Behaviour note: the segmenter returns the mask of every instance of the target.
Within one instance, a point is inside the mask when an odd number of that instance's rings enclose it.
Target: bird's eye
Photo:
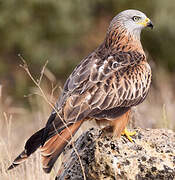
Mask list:
[[[138,16],[133,16],[132,20],[133,18],[133,22],[134,20],[136,22],[140,20],[142,18]]]

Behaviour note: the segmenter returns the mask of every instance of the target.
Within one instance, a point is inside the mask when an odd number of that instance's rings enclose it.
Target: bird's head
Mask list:
[[[146,27],[148,27],[153,28],[153,24],[149,18],[143,13],[141,11],[135,10],[126,10],[124,11],[123,11],[113,18],[109,27],[110,30],[120,29],[121,31],[124,30],[132,36],[137,39],[140,39],[140,34],[142,29]]]

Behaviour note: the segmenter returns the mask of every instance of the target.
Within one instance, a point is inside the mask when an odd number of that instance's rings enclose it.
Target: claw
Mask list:
[[[125,135],[130,142],[134,142],[133,141],[131,137],[132,135],[133,137],[136,133],[136,131],[132,132],[130,132],[126,129],[128,128],[125,128],[121,135]]]

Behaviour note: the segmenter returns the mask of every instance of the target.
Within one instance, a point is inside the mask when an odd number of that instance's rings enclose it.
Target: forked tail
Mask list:
[[[41,147],[42,136],[44,132],[44,128],[40,130],[30,137],[27,142],[26,142],[24,151],[14,160],[12,164],[8,169],[9,170],[17,166],[23,162],[34,152],[40,147],[41,154],[42,160],[43,170],[47,173],[49,173],[51,170],[55,162],[64,149],[65,147],[71,139],[71,138],[79,128],[82,123],[82,119],[81,121],[79,121],[70,125],[68,126],[70,127],[64,127],[66,126],[59,128],[62,130],[59,130],[58,128],[57,133],[52,133],[54,132],[48,134],[48,137],[44,145],[42,146]]]

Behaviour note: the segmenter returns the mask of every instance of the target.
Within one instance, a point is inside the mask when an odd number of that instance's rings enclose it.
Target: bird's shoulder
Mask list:
[[[99,50],[97,49],[81,61],[75,68],[66,81],[64,85],[63,92],[67,93],[68,92],[72,92],[78,88],[82,86],[84,86],[87,81],[97,83],[95,82],[100,82],[107,78],[108,76],[117,71],[121,69],[125,69],[125,68],[133,65],[138,64],[145,59],[145,55],[135,51],[127,51],[129,52],[117,51],[116,52],[105,50]]]
[[[132,51],[125,52],[121,51],[113,51],[105,49],[97,49],[89,55],[80,62],[75,68],[66,81],[64,85],[62,93],[57,103],[57,107],[64,105],[64,103],[68,97],[75,95],[80,95],[87,91],[88,91],[96,87],[101,87],[102,83],[107,89],[107,84],[112,84],[108,81],[113,81],[115,75],[116,76],[117,71],[121,74],[127,70],[129,68],[138,64],[145,59],[145,55],[141,53]]]

